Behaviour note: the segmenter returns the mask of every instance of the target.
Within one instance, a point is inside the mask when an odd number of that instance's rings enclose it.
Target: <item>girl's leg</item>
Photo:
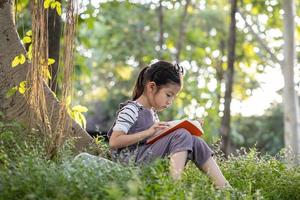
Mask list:
[[[202,170],[210,177],[216,186],[216,187],[221,188],[222,188],[229,186],[230,188],[230,185],[223,175],[219,167],[216,162],[213,158],[214,157],[210,157],[200,168]]]
[[[206,143],[205,141],[200,138],[197,138],[193,136],[193,151],[189,154],[188,155],[188,159],[192,160],[196,165],[196,166],[210,177],[215,185],[220,188],[225,186],[229,186],[230,188],[230,185],[225,178],[222,173],[212,156],[213,152]]]
[[[174,180],[178,180],[180,179],[184,169],[186,163],[187,157],[187,151],[180,151],[182,152],[177,152],[171,155],[170,158],[170,173],[172,177]]]

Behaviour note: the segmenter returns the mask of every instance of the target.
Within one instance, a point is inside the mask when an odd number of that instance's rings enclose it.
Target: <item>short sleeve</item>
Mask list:
[[[129,130],[133,125],[136,121],[138,117],[138,112],[139,110],[137,106],[132,104],[127,104],[129,105],[124,106],[119,112],[116,119],[116,122],[113,128],[113,131],[122,131],[126,133],[127,134]]]

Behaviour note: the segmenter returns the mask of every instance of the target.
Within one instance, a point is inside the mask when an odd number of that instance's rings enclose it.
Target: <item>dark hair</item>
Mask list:
[[[174,65],[166,61],[158,61],[146,67],[141,70],[138,76],[138,78],[135,85],[132,96],[132,99],[135,100],[141,96],[144,90],[144,88],[147,82],[151,81],[155,82],[157,86],[160,86],[168,84],[177,84],[181,86],[182,84],[181,76],[183,75],[183,68],[177,64]]]

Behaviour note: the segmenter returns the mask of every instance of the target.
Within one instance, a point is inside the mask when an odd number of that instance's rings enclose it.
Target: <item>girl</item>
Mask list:
[[[121,104],[115,121],[108,133],[109,141],[109,145],[112,150],[112,158],[126,164],[131,161],[137,164],[146,163],[158,158],[163,158],[168,156],[170,159],[170,174],[176,180],[180,179],[187,160],[192,160],[200,170],[204,171],[212,180],[217,187],[222,187],[229,185],[212,156],[213,152],[204,141],[200,138],[193,136],[184,129],[179,129],[163,137],[152,144],[146,144],[146,140],[157,132],[168,127],[168,122],[160,122],[156,113],[165,109],[171,105],[173,100],[181,89],[182,83],[183,68],[178,65],[174,65],[165,61],[159,61],[147,67],[140,72],[134,88],[132,100]]]

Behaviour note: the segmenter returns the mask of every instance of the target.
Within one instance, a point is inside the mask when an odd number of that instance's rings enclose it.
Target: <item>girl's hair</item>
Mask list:
[[[135,85],[132,96],[132,99],[135,100],[141,96],[144,90],[144,88],[147,82],[151,81],[155,82],[158,87],[163,85],[170,84],[176,84],[180,86],[182,85],[182,81],[181,78],[183,74],[183,68],[177,64],[174,65],[168,62],[164,61],[158,61],[146,67],[141,70],[138,76],[138,78]]]

